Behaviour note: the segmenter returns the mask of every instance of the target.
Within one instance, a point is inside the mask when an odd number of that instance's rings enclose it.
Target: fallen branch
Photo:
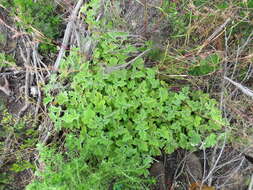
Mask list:
[[[35,75],[36,83],[37,85],[33,88],[31,86],[31,94],[35,97],[37,97],[37,101],[34,116],[35,120],[34,120],[36,124],[38,120],[37,114],[38,115],[40,107],[42,100],[41,92],[40,89],[40,85],[38,84],[43,83],[45,84],[45,81],[44,81],[42,76],[39,76],[39,73],[36,68],[35,71]],[[37,44],[33,46],[33,51],[32,55],[33,59],[33,63],[32,61],[34,67],[37,68],[38,63],[39,61],[43,62],[37,57],[39,57],[37,52],[38,46],[38,44]],[[42,80],[39,80],[39,78],[42,78]],[[35,90],[33,92],[32,88],[33,89]],[[45,67],[46,69],[48,68],[46,67]]]
[[[207,37],[209,38],[205,40],[203,44],[198,51],[197,55],[198,54],[199,54],[206,45],[207,45],[218,36],[219,36],[219,35],[231,20],[230,16],[229,18],[227,18],[225,22],[221,25],[213,32],[211,36]]]
[[[83,0],[79,0],[74,9],[70,17],[70,19],[67,25],[64,36],[62,44],[58,55],[56,61],[54,65],[54,71],[57,71],[59,67],[61,59],[64,57],[66,48],[68,45],[70,37],[73,27],[74,21],[77,17],[77,15],[83,3]]]
[[[24,73],[26,72],[24,71],[20,70],[22,71],[11,71],[3,73],[0,73],[0,77],[13,76]]]
[[[236,82],[232,80],[225,76],[224,79],[228,81],[234,85],[238,88],[245,94],[251,97],[252,99],[253,97],[253,91],[249,89],[246,87],[245,87],[239,83]]]
[[[12,92],[9,87],[9,83],[7,79],[6,78],[5,76],[4,79],[5,84],[2,86],[0,86],[0,90],[4,92],[7,96],[9,96],[13,93]]]
[[[213,175],[217,165],[218,165],[218,161],[219,162],[224,151],[224,150],[226,143],[226,138],[225,136],[221,149],[217,158],[215,158],[216,155],[214,154],[212,155],[213,157],[211,165],[210,170],[206,177],[202,180],[201,184],[200,188],[201,187],[200,189],[202,189],[202,187],[205,183],[206,182],[208,181],[208,185],[211,186],[212,182]],[[218,144],[215,146],[218,147]],[[216,151],[215,152],[216,154]]]
[[[30,80],[30,72],[29,68],[31,59],[31,50],[29,46],[26,50],[27,55],[25,58],[25,56],[22,49],[20,48],[21,57],[23,58],[25,67],[26,67],[25,85],[25,104],[19,112],[18,114],[19,118],[20,118],[25,111],[26,111],[30,104],[29,101],[29,96]]]

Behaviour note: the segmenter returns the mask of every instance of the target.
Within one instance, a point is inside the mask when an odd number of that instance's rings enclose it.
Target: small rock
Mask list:
[[[150,171],[150,175],[156,178],[157,180],[156,188],[154,189],[159,190],[166,190],[166,182],[165,178],[166,180],[165,173],[165,168],[164,164],[160,161],[154,163],[153,164]]]
[[[203,169],[200,159],[195,155],[197,154],[192,153],[191,154],[187,156],[186,163],[187,172],[189,173],[189,177],[190,183],[194,183],[195,182],[203,180],[202,179],[203,173]]]
[[[36,86],[31,86],[30,91],[30,92],[33,97],[37,97],[39,92],[38,87]]]

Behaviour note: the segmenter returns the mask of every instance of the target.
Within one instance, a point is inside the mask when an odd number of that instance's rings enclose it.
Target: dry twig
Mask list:
[[[83,2],[83,0],[79,0],[74,9],[70,17],[70,19],[67,25],[64,36],[61,48],[60,49],[60,50],[55,63],[54,66],[54,70],[57,71],[59,67],[61,59],[64,57],[66,48],[68,45],[68,44],[73,27],[74,22],[77,17],[77,15],[81,6],[82,6]]]
[[[10,96],[12,92],[11,91],[9,87],[9,83],[7,79],[6,78],[5,76],[4,78],[5,84],[2,86],[0,86],[0,90],[4,92],[7,96]]]
[[[216,149],[215,152],[214,150],[215,154],[212,155],[213,157],[211,165],[211,169],[208,174],[201,183],[201,187],[206,183],[204,182],[208,181],[208,185],[211,186],[212,182],[212,180],[213,174],[219,161],[220,161],[222,155],[226,144],[226,137],[223,142],[223,144],[219,154],[217,158],[216,159],[215,161],[214,157],[216,156]],[[218,145],[219,144],[215,145],[218,146]]]
[[[253,91],[249,89],[246,87],[245,87],[239,83],[236,82],[225,76],[224,75],[224,79],[225,79],[230,82],[230,83],[234,85],[238,88],[245,94],[248,96],[251,96],[249,97],[253,98]]]
[[[26,47],[26,58],[25,56],[22,49],[20,47],[20,52],[22,57],[24,61],[24,64],[26,68],[25,85],[25,104],[21,110],[19,111],[18,115],[20,118],[22,114],[26,111],[29,106],[29,96],[30,80],[30,74],[29,67],[31,59],[31,50],[29,46],[27,49]]]
[[[206,40],[205,41],[198,51],[197,55],[198,54],[199,54],[206,45],[207,45],[218,36],[219,36],[220,33],[226,26],[231,20],[230,16],[227,20],[226,18],[226,21],[215,30],[210,37]]]
[[[35,124],[37,121],[37,116],[39,112],[40,105],[42,100],[41,92],[39,87],[40,79],[38,78],[42,78],[42,81],[45,83],[42,76],[40,76],[40,75],[36,68],[35,70],[35,77],[37,86],[35,87],[36,91],[34,95],[37,96],[38,96],[35,110]],[[37,68],[37,65],[39,61],[40,61],[42,60],[38,59],[37,51],[38,45],[37,43],[33,48],[33,61],[34,67]]]

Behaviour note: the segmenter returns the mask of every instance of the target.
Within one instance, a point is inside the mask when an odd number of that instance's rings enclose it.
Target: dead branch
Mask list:
[[[6,78],[5,76],[4,78],[5,84],[2,86],[0,86],[0,90],[4,92],[7,96],[10,96],[12,92],[9,87],[9,83],[7,79]]]
[[[35,123],[37,123],[37,118],[38,120],[37,116],[39,112],[40,105],[42,101],[41,93],[39,85],[40,81],[39,77],[40,79],[41,77],[44,83],[46,82],[44,81],[42,76],[40,76],[38,71],[36,70],[38,69],[35,69],[35,77],[37,86],[34,88],[36,91],[34,95],[38,97],[37,100],[35,111],[35,116],[34,114],[35,119]],[[33,66],[36,68],[37,68],[38,62],[42,60],[38,59],[38,54],[37,52],[38,44],[35,44],[33,47]],[[31,89],[31,95],[32,93],[32,87]]]
[[[30,74],[29,67],[31,59],[31,50],[29,46],[27,49],[26,47],[26,58],[25,56],[22,49],[20,48],[21,57],[23,58],[25,67],[26,67],[25,85],[25,104],[21,110],[19,111],[18,115],[20,118],[22,114],[26,111],[29,106],[29,96],[30,80]]]
[[[245,87],[239,83],[236,82],[225,76],[224,75],[224,79],[225,79],[234,85],[242,91],[242,92],[248,96],[251,96],[249,97],[253,98],[253,91],[249,89],[246,87]]]
[[[212,180],[212,176],[217,165],[220,160],[224,150],[226,143],[226,137],[223,142],[223,144],[219,154],[216,160],[213,159],[211,164],[211,168],[212,168],[209,172],[207,176],[206,176],[204,180],[202,180],[201,184],[201,188],[202,187],[204,183],[208,180],[208,185],[211,186]],[[214,156],[216,155],[211,155]],[[218,147],[218,144],[217,145]]]
[[[79,0],[74,9],[70,17],[70,19],[67,25],[64,36],[61,48],[60,49],[60,50],[55,63],[54,66],[54,70],[57,71],[59,67],[61,59],[64,57],[66,48],[68,45],[68,44],[73,27],[74,22],[77,17],[77,15],[81,6],[82,6],[83,2],[83,0]]]
[[[218,186],[217,189],[221,189],[223,187],[221,186],[226,186],[231,178],[237,173],[238,173],[238,172],[241,168],[243,163],[245,160],[245,158],[243,158],[242,160],[241,158],[240,164],[234,169],[230,172],[228,176],[226,176],[226,180],[225,181],[223,184]]]
[[[230,16],[229,18],[225,19],[227,20],[215,30],[210,37],[207,37],[209,38],[205,40],[203,44],[198,51],[197,55],[198,54],[199,54],[206,45],[207,45],[218,36],[219,36],[220,32],[222,31],[231,20]]]

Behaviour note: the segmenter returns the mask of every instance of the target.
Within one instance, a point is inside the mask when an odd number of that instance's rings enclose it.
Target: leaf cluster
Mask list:
[[[59,79],[52,75],[52,80],[45,89],[46,95],[44,103],[48,108],[50,117],[54,123],[55,128],[63,133],[63,142],[60,150],[57,142],[48,146],[38,145],[41,160],[44,164],[44,170],[37,173],[38,178],[26,188],[30,190],[42,189],[57,189],[61,190],[74,189],[81,190],[99,189],[103,190],[112,189],[122,189],[126,190],[141,189],[150,189],[150,185],[154,182],[149,176],[149,170],[154,156],[160,155],[162,151],[166,153],[171,153],[180,148],[191,150],[201,147],[211,147],[218,141],[214,132],[220,130],[224,124],[220,112],[216,106],[216,102],[207,95],[199,91],[192,91],[188,88],[184,88],[178,93],[168,91],[167,84],[156,78],[156,68],[144,68],[144,60],[140,58],[135,61],[131,68],[115,71],[108,74],[101,65],[112,66],[124,64],[135,56],[138,49],[129,44],[127,40],[127,33],[109,31],[101,33],[93,32],[93,37],[97,47],[93,51],[93,57],[91,61],[83,60],[74,49],[61,64]],[[89,26],[93,26],[94,31],[101,26],[101,22],[97,24],[96,19],[97,0],[93,1],[82,9],[87,10],[86,14]],[[94,2],[94,10],[90,6]]]
[[[46,172],[39,174],[43,176],[43,182],[37,182],[30,186],[31,189],[47,189],[56,185],[59,189],[73,188],[78,189],[108,189],[110,185],[116,186],[121,185],[126,189],[143,189],[148,188],[147,181],[148,172],[153,156],[161,155],[161,150],[170,153],[179,148],[192,150],[201,145],[208,147],[213,146],[216,142],[216,136],[213,132],[221,129],[223,123],[220,112],[216,107],[216,102],[200,91],[190,92],[189,88],[185,88],[179,93],[167,91],[166,84],[156,79],[156,70],[149,68],[144,68],[142,59],[138,59],[130,70],[120,70],[106,75],[98,64],[87,62],[83,64],[80,63],[79,72],[72,75],[69,89],[60,92],[55,98],[51,97],[45,103],[53,102],[49,108],[50,115],[58,130],[67,130],[65,138],[65,152],[58,153],[52,148],[41,147],[41,156],[47,167]],[[71,54],[67,60],[71,59]]]

